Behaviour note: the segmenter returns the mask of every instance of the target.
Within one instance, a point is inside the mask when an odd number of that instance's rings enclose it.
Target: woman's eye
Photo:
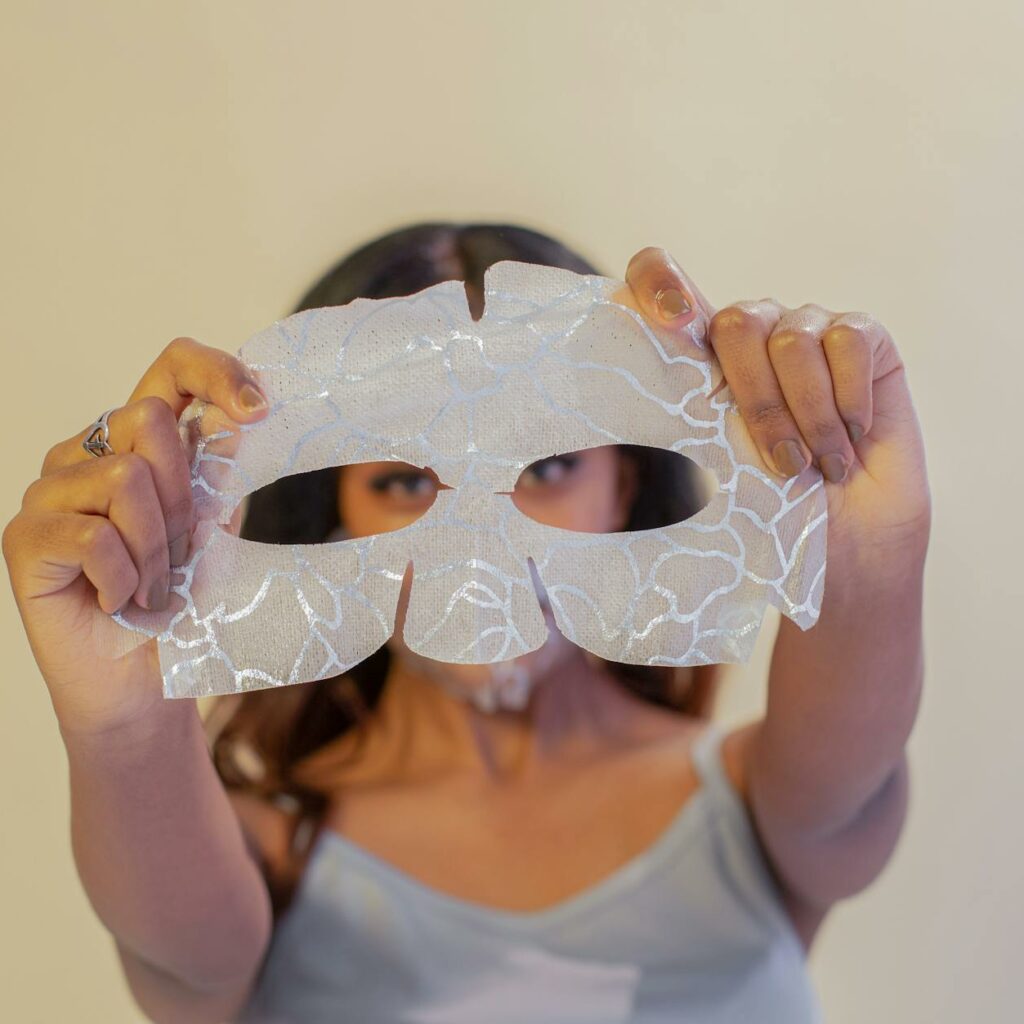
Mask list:
[[[376,493],[395,500],[412,501],[433,500],[441,482],[432,474],[417,470],[397,470],[383,473],[370,481],[370,486]],[[555,485],[565,479],[580,460],[578,455],[571,453],[546,458],[530,464],[521,474],[517,486]]]
[[[389,497],[403,499],[432,497],[436,490],[436,483],[434,478],[428,474],[417,472],[396,472],[383,475],[371,481],[371,487],[377,492]]]
[[[578,461],[578,456],[571,454],[553,456],[533,463],[525,468],[519,482],[552,484],[563,480],[572,470]]]

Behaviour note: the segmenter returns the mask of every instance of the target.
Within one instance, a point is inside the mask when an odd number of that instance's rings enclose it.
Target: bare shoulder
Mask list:
[[[735,728],[725,734],[722,741],[722,758],[726,773],[733,787],[740,795],[745,805],[764,859],[772,873],[782,895],[784,906],[806,950],[810,948],[812,941],[827,913],[827,909],[814,906],[802,898],[784,883],[775,867],[772,857],[763,840],[753,813],[750,797],[749,778],[750,750],[752,742],[762,724],[762,718]]]

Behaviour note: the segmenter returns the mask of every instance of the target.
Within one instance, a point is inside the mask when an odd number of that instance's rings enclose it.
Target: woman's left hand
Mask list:
[[[716,311],[664,248],[646,247],[631,258],[625,277],[628,288],[616,296],[640,313],[661,336],[671,335],[684,352],[704,360],[710,357],[706,349],[696,350],[687,327],[700,315],[708,320],[707,339],[746,425],[768,467],[783,477],[795,476],[811,462],[823,472],[828,503],[829,557],[847,550],[857,561],[916,554],[923,558],[930,530],[931,506],[922,436],[908,387],[905,368],[892,337],[883,325],[866,313],[835,313],[811,302],[792,310],[771,299],[737,302]]]

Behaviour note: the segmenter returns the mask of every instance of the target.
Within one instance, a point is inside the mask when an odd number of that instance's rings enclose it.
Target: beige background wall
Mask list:
[[[181,333],[230,349],[288,310],[309,282],[345,251],[379,232],[420,218],[511,219],[557,233],[617,275],[643,244],[669,247],[716,305],[762,296],[872,312],[890,327],[903,353],[926,436],[936,515],[927,579],[928,692],[911,743],[914,788],[909,822],[895,859],[870,891],[834,910],[813,953],[812,968],[831,1022],[894,1021],[905,1023],[1020,1020],[1018,951],[1024,934],[1022,679],[1021,423],[1024,138],[1021,5],[1007,2],[643,2],[271,3],[267,2],[69,3],[6,3],[0,37],[3,354],[1,520],[12,516],[47,447],[122,400],[163,344]],[[0,686],[0,1013],[15,1022],[138,1021],[108,940],[79,887],[69,849],[66,765],[51,709],[5,585],[0,612],[5,669]],[[757,662],[734,673],[721,717],[737,721],[759,710],[771,628],[763,630]]]

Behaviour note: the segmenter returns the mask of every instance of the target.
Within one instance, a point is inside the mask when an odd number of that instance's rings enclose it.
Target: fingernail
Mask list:
[[[848,434],[852,443],[856,444],[864,434],[863,428],[858,423],[847,423]]]
[[[186,562],[188,554],[190,537],[187,531],[176,538],[169,546],[170,564],[173,566],[180,566]]]
[[[152,584],[147,595],[147,607],[151,610],[162,610],[166,608],[169,598],[169,575],[165,575]]]
[[[266,407],[267,403],[265,399],[262,395],[252,384],[247,383],[240,389],[239,396],[239,400],[242,406],[248,410],[254,410]]]
[[[806,467],[807,461],[799,444],[792,440],[785,440],[777,443],[772,450],[772,457],[781,474],[787,478],[799,475]]]
[[[838,483],[843,480],[847,472],[847,468],[845,460],[842,456],[836,453],[831,453],[820,457],[820,464],[822,473],[829,482]]]
[[[660,315],[664,318],[670,320],[690,312],[692,308],[683,292],[674,288],[658,290],[655,299]]]

